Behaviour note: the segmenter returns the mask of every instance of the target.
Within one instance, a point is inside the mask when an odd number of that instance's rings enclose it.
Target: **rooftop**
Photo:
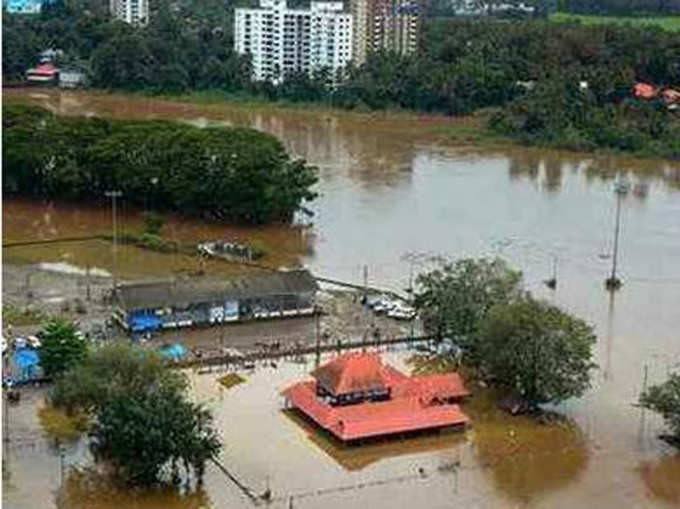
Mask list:
[[[316,381],[305,381],[297,383],[281,392],[289,403],[343,441],[396,433],[466,424],[470,420],[452,401],[469,395],[458,373],[438,374],[410,378],[393,367],[383,363],[379,355],[368,353],[350,353],[336,357],[310,374]],[[364,400],[358,403],[335,406],[317,395],[317,384],[335,396],[351,393],[390,389],[389,399],[380,401]]]
[[[116,297],[122,308],[129,311],[136,309],[154,309],[166,307],[187,307],[193,303],[243,299],[247,298],[315,292],[318,288],[318,283],[306,269],[286,272],[282,271],[264,274],[226,278],[202,277],[186,279],[149,282],[126,283],[119,286],[116,291]]]

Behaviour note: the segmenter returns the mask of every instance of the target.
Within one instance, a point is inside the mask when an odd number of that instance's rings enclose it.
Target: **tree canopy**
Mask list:
[[[59,318],[54,318],[49,321],[40,334],[42,343],[40,349],[40,363],[44,373],[48,377],[58,377],[83,362],[87,354],[87,343],[75,324]]]
[[[566,399],[582,395],[590,387],[590,371],[596,367],[592,360],[592,347],[597,340],[591,326],[554,306],[525,294],[507,303],[494,306],[480,327],[479,338],[479,347],[483,370],[493,381],[519,397],[533,407],[546,403],[557,403]]]
[[[451,263],[447,263],[432,271],[418,275],[416,282],[418,290],[415,296],[415,304],[421,311],[426,329],[430,333],[452,338],[463,348],[468,362],[474,362],[477,356],[477,334],[488,312],[493,306],[507,302],[518,292],[522,273],[512,270],[502,259],[479,259],[461,259]]]
[[[86,412],[92,422],[89,432],[92,451],[98,461],[106,461],[120,478],[130,485],[147,487],[163,483],[177,483],[192,472],[201,483],[206,461],[218,454],[221,444],[212,423],[212,414],[202,406],[189,401],[186,395],[187,381],[182,373],[172,370],[152,352],[127,345],[117,344],[94,350],[84,362],[69,371],[56,383],[51,400],[53,406],[72,412]]]
[[[96,200],[101,198],[106,190],[115,188],[123,191],[127,202],[143,206],[151,202],[155,207],[213,219],[257,224],[275,221],[290,221],[298,210],[306,211],[305,202],[313,200],[317,194],[310,189],[317,181],[317,170],[301,160],[292,160],[276,137],[248,128],[200,128],[176,123],[157,121],[120,121],[79,117],[59,117],[39,108],[19,105],[5,105],[3,111],[3,191],[35,196]]]
[[[640,398],[640,404],[644,407],[659,413],[663,417],[671,432],[670,441],[680,447],[680,374],[672,373],[668,380],[660,384],[651,386],[644,391]]]

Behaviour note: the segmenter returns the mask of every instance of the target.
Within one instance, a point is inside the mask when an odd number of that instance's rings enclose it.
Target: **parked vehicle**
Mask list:
[[[376,313],[386,313],[390,311],[390,310],[397,304],[388,298],[389,297],[384,296],[373,306],[373,311]]]
[[[396,303],[387,313],[388,317],[400,320],[411,320],[415,318],[416,314],[416,310],[412,307],[405,305],[401,303]]]
[[[41,340],[36,336],[29,336],[26,338],[29,346],[35,349],[39,349],[42,345]]]

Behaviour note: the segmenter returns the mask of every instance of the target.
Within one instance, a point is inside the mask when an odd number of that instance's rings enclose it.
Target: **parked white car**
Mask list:
[[[416,314],[416,310],[412,307],[405,305],[401,303],[397,303],[387,312],[387,316],[395,319],[404,320],[410,320],[415,318]]]
[[[373,307],[373,312],[378,313],[388,312],[395,307],[396,303],[392,301],[386,297],[384,297],[376,303]]]
[[[42,346],[42,344],[40,340],[37,336],[29,336],[26,338],[28,343],[31,348],[38,349]]]

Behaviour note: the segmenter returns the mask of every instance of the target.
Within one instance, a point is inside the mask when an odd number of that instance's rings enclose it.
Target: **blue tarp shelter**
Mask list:
[[[39,355],[37,351],[31,348],[23,347],[15,350],[13,357],[14,363],[18,369],[19,373],[18,377],[20,381],[29,380],[37,376],[37,371],[39,367],[40,361]]]
[[[164,345],[160,350],[160,354],[164,359],[177,361],[182,359],[187,353],[187,349],[182,345],[177,343],[170,345]]]
[[[129,325],[132,332],[144,332],[157,330],[161,328],[162,322],[160,318],[154,314],[133,314],[129,319]]]

